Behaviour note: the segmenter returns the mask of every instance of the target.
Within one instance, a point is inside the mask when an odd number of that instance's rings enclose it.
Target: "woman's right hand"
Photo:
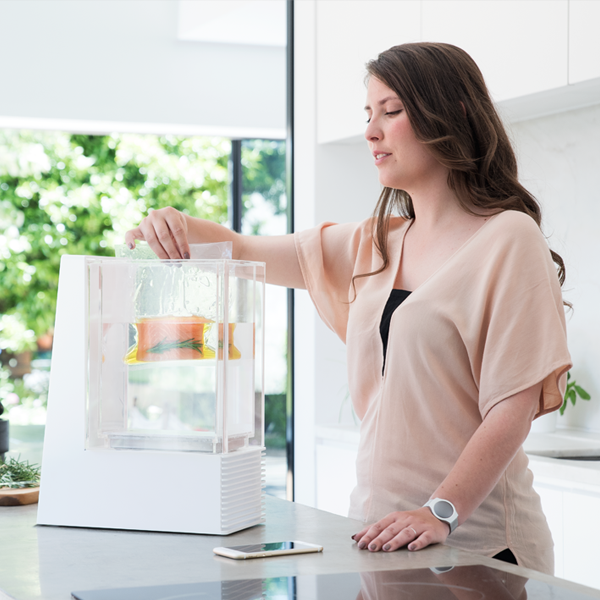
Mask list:
[[[146,241],[159,259],[190,259],[190,250],[188,236],[188,226],[185,215],[172,207],[152,210],[141,222],[138,227],[128,231],[125,236],[125,242],[131,250],[135,247],[135,240]]]

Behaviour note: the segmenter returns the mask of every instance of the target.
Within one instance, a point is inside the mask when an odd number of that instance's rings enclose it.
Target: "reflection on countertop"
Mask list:
[[[355,573],[307,575],[244,580],[82,591],[73,591],[75,600],[165,600],[175,598],[205,598],[235,600],[321,600],[455,600],[459,598],[466,600],[530,600],[551,598],[555,600],[585,600],[598,597],[592,590],[577,590],[565,588],[560,581],[541,581],[481,565],[456,567],[447,567]]]

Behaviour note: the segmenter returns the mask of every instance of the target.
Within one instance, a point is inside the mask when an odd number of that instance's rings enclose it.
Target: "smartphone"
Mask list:
[[[323,550],[323,546],[297,541],[286,541],[284,542],[264,543],[227,547],[217,547],[213,549],[213,552],[218,555],[234,559],[240,559],[261,558],[281,555],[320,552]]]

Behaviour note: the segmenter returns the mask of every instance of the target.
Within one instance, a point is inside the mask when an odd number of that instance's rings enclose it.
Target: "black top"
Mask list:
[[[389,334],[390,324],[393,313],[400,305],[411,293],[410,291],[397,289],[392,289],[390,295],[384,308],[380,324],[380,333],[383,345],[383,362],[382,375],[384,370],[387,348]]]

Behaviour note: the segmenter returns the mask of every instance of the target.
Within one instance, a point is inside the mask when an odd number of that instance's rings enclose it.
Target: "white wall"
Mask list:
[[[286,18],[286,0],[234,0],[220,1],[178,0],[179,8],[179,18],[178,35],[180,39],[222,43],[249,44],[286,47],[287,35]]]
[[[366,141],[357,144],[347,145],[337,144],[317,145],[315,155],[316,171],[314,197],[315,205],[315,224],[327,221],[342,222],[362,221],[371,215],[381,191],[376,168],[373,163]],[[317,423],[352,423],[348,393],[345,344],[317,318],[316,328],[318,343],[315,349],[317,388],[315,392]],[[302,202],[300,198],[296,197],[296,202]]]
[[[40,119],[40,127],[52,127],[52,121],[73,121],[88,129],[96,130],[92,122],[106,122],[109,130],[170,131],[176,133],[237,135],[282,137],[285,129],[285,47],[183,41],[177,38],[179,3],[172,0],[83,0],[3,0],[0,4],[0,58],[2,81],[0,100],[0,126],[18,126],[33,118]],[[214,2],[197,2],[210,8]]]
[[[320,3],[313,0],[303,0],[295,4],[295,224],[296,230],[306,229],[324,221],[346,222],[361,221],[371,214],[380,192],[376,169],[372,162],[365,143],[317,145],[318,84],[316,75],[317,53],[317,10]],[[344,345],[318,318],[306,291],[296,292],[296,389],[296,473],[296,501],[310,505],[317,506],[316,467],[317,455],[315,449],[317,424],[338,423],[341,415],[341,423],[353,423],[348,401],[344,399],[347,391],[347,376]],[[362,115],[362,103],[358,108]]]
[[[572,375],[592,396],[592,402],[579,402],[575,409],[569,405],[558,426],[570,426],[600,431],[600,181],[600,104],[595,106],[514,124],[511,129],[518,155],[521,179],[524,185],[535,194],[542,205],[544,217],[543,228],[552,248],[561,254],[566,263],[567,279],[564,287],[566,299],[573,303],[575,309],[568,316],[569,345],[574,364]]]
[[[316,141],[316,83],[314,75],[314,67],[316,58],[315,37],[315,1],[307,0],[301,3],[295,3],[294,63],[294,98],[295,110],[294,127],[295,131],[294,148],[294,217],[296,230],[302,230],[313,226],[316,221],[315,187],[316,167],[314,152]],[[316,456],[315,433],[315,392],[318,388],[315,375],[316,363],[314,355],[317,344],[316,336],[317,316],[306,291],[295,291],[295,329],[294,333],[295,355],[295,410],[294,419],[295,445],[294,484],[296,501],[316,507],[316,481],[315,472]]]

